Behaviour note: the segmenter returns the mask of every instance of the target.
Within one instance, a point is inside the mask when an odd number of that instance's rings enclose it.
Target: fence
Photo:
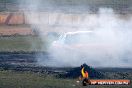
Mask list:
[[[25,23],[24,14],[23,13],[15,12],[0,12],[0,24],[7,24],[5,25],[14,24],[24,24]]]

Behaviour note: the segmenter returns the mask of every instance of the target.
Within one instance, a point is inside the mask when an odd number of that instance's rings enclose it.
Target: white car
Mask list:
[[[106,41],[104,41],[104,40],[100,34],[101,33],[99,33],[95,31],[78,31],[74,32],[68,32],[60,36],[60,38],[56,41],[54,41],[50,49],[50,52],[53,58],[53,60],[54,64],[60,66],[58,65],[67,66],[78,66],[84,63],[90,64],[90,65],[94,66],[94,64],[99,65],[100,65],[100,62],[102,62],[100,58],[104,58],[108,56],[109,56],[110,53],[113,46],[113,45]]]

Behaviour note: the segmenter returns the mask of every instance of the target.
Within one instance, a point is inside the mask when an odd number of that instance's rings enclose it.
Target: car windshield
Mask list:
[[[95,42],[95,35],[94,37],[93,33],[79,33],[77,34],[67,34],[65,38],[65,44],[85,44]]]

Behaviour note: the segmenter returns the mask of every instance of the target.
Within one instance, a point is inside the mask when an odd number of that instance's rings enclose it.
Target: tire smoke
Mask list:
[[[131,14],[123,14],[125,15],[119,14],[115,14],[114,10],[111,8],[99,8],[98,12],[93,14],[90,14],[86,12],[78,13],[68,13],[64,11],[63,12],[59,11],[49,12],[48,11],[42,12],[40,11],[41,7],[39,6],[41,2],[34,1],[34,2],[31,0],[31,2],[28,2],[29,6],[25,8],[29,9],[26,11],[24,11],[26,18],[26,19],[31,26],[37,26],[37,29],[36,29],[39,33],[39,35],[43,41],[46,41],[42,39],[44,39],[45,35],[43,34],[49,31],[58,31],[58,33],[63,33],[60,35],[64,36],[63,35],[68,32],[83,31],[93,31],[94,36],[86,37],[79,36],[79,41],[85,41],[90,40],[90,42],[80,47],[77,47],[75,43],[73,46],[69,45],[66,47],[67,45],[62,44],[55,47],[53,41],[52,43],[48,49],[50,56],[47,60],[44,56],[45,55],[39,55],[37,56],[38,62],[40,65],[53,66],[61,67],[62,66],[79,66],[84,63],[96,67],[132,67],[132,28],[132,18]],[[57,5],[55,3],[51,3],[47,1],[47,4],[44,5],[46,5],[52,9],[57,8]],[[45,44],[41,46],[45,48]],[[90,11],[87,7],[87,11]],[[60,41],[58,38],[57,42]],[[80,10],[82,9],[77,9]]]

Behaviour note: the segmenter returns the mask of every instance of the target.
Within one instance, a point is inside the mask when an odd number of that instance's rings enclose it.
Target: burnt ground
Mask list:
[[[63,68],[47,67],[38,65],[36,57],[36,55],[40,54],[44,54],[42,55],[46,58],[48,58],[47,55],[48,57],[48,53],[44,52],[25,52],[22,51],[18,52],[0,52],[0,70],[8,70],[23,71],[28,71],[35,72],[46,73],[50,74],[48,73],[61,73],[65,72],[63,71],[70,68]]]
[[[10,70],[23,72],[24,71],[39,73],[50,74],[58,74],[55,76],[62,78],[78,78],[78,77],[80,74],[80,67],[72,68],[71,67],[67,68],[61,68],[51,67],[41,66],[37,64],[37,62],[36,55],[41,54],[43,54],[45,57],[45,59],[48,55],[48,53],[44,52],[25,52],[22,51],[18,52],[0,52],[0,70]],[[102,79],[102,78],[105,79],[132,79],[131,76],[132,78],[132,68],[93,68],[89,66],[88,67],[85,63],[85,67],[87,71],[88,70],[90,74],[91,79],[92,78],[99,79],[97,78]]]

